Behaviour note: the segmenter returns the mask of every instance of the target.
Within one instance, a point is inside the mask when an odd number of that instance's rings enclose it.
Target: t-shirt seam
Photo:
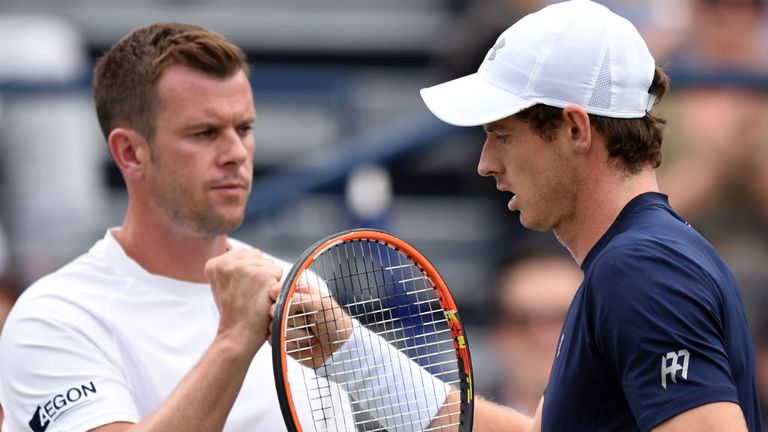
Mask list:
[[[102,411],[93,413],[86,419],[69,426],[73,427],[77,430],[89,430],[98,427],[117,422],[137,423],[140,419],[138,413],[122,409],[114,409],[106,412]]]
[[[718,402],[730,402],[739,403],[737,392],[733,387],[723,386],[718,386],[701,390],[690,394],[686,394],[685,397],[678,398],[668,403],[662,408],[656,411],[642,415],[637,418],[637,422],[643,431],[649,431],[660,424],[686,411],[706,404]],[[647,427],[643,426],[647,423]]]
[[[635,230],[629,230],[615,235],[593,260],[588,270],[590,274],[594,274],[595,270],[598,266],[598,262],[603,261],[604,257],[610,252],[614,253],[617,251],[640,247],[646,247],[654,250],[658,248],[654,244],[654,240],[660,240],[655,237],[644,236],[630,243],[622,241],[616,242],[616,238],[620,235],[633,232]],[[697,258],[707,263],[707,265],[713,269],[718,269],[718,263],[714,262],[711,257],[704,253],[698,247],[686,245],[685,250],[686,253],[695,253]],[[695,266],[690,268],[694,270],[697,276],[700,280],[711,279],[713,275],[703,272],[702,266]],[[716,283],[721,283],[724,281],[717,280]],[[695,259],[690,261],[695,263]]]

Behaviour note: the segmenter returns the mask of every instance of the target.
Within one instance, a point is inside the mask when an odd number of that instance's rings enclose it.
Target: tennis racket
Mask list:
[[[471,431],[473,415],[472,371],[468,346],[454,300],[440,275],[424,256],[409,244],[389,233],[368,229],[355,229],[332,235],[319,241],[306,250],[287,275],[276,303],[272,327],[273,366],[278,397],[288,431]]]

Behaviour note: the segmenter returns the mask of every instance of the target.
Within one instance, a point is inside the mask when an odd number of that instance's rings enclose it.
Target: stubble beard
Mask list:
[[[165,213],[170,221],[178,227],[202,237],[211,237],[229,234],[243,223],[245,206],[239,209],[239,214],[235,219],[227,218],[224,214],[217,212],[217,208],[211,202],[200,202],[195,199],[196,195],[175,172],[166,171],[164,175],[152,177],[149,184],[149,190],[152,200],[159,209]],[[157,164],[155,172],[163,172],[162,164]]]
[[[527,229],[542,232],[554,231],[560,223],[564,210],[563,206],[567,206],[570,200],[569,185],[569,181],[576,181],[569,178],[568,179],[559,181],[553,178],[540,188],[538,199],[534,202],[529,202],[526,207],[520,206],[519,210],[520,212],[519,217],[521,225]]]
[[[161,187],[155,184],[152,191],[154,201],[173,223],[200,236],[214,236],[225,235],[239,227],[243,220],[244,208],[236,219],[231,219],[217,212],[215,207],[208,203],[200,204],[196,202],[190,202],[184,197],[191,197],[195,195],[177,184],[172,184]]]

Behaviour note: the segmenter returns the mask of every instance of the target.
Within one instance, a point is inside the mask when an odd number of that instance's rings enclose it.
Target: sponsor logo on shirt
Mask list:
[[[54,397],[42,404],[37,406],[36,410],[29,422],[29,426],[33,432],[45,432],[51,422],[55,421],[59,416],[68,410],[91,401],[97,393],[96,385],[92,381],[87,384],[82,384],[55,395]]]
[[[682,349],[676,352],[670,352],[662,355],[661,362],[661,385],[665,390],[667,387],[667,377],[668,375],[673,383],[677,383],[677,374],[680,370],[682,379],[687,380],[688,368],[689,364],[690,354],[687,349]]]

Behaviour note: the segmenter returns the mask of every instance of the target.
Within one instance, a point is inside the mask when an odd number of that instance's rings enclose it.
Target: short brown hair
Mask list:
[[[662,158],[661,147],[666,120],[650,111],[643,118],[627,119],[613,118],[589,114],[590,122],[605,138],[609,156],[620,163],[622,168],[631,174],[637,173],[645,166],[656,168],[661,165]],[[537,133],[545,139],[550,140],[554,139],[554,133],[563,121],[563,109],[541,104],[537,104],[516,114],[517,118],[531,125]],[[661,67],[657,66],[649,92],[655,96],[657,104],[667,92],[669,88],[669,78]]]
[[[154,117],[158,106],[155,85],[164,70],[171,65],[183,65],[218,78],[226,78],[242,70],[248,73],[249,69],[244,52],[222,36],[198,26],[176,23],[155,23],[135,30],[120,40],[101,57],[96,64],[92,86],[100,126],[105,137],[117,126],[124,125],[136,130],[148,139],[152,138],[155,130]]]

